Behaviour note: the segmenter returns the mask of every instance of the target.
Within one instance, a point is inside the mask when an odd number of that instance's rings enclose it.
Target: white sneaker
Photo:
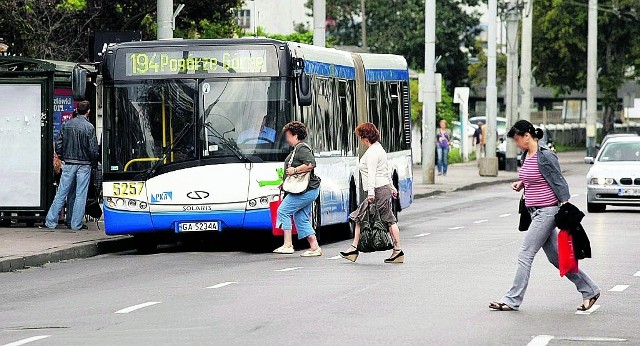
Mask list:
[[[313,251],[312,250],[308,250],[304,252],[299,256],[303,257],[317,257],[322,256],[322,251],[320,247],[319,248]]]
[[[293,254],[295,251],[293,246],[289,247],[285,247],[284,245],[274,250],[273,253],[282,254]]]

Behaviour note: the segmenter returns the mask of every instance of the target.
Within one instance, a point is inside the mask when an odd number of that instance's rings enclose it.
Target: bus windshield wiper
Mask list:
[[[232,151],[239,160],[247,162],[251,162],[251,160],[241,152],[241,151],[233,141],[224,137],[224,135],[222,134],[213,127],[210,122],[208,122],[203,124],[212,134],[222,144],[228,149]]]
[[[146,181],[153,176],[158,168],[161,166],[168,155],[174,148],[174,143],[178,142],[185,136],[188,131],[195,123],[191,122],[186,125],[176,136],[175,140],[172,141],[165,149],[161,156],[145,173]]]

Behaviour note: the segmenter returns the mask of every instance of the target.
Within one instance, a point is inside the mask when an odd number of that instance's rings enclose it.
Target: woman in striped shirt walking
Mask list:
[[[543,130],[535,128],[529,121],[519,120],[511,129],[508,134],[523,152],[523,164],[519,174],[519,181],[512,184],[513,190],[518,191],[524,190],[524,197],[527,210],[531,216],[531,222],[519,252],[516,274],[512,288],[500,301],[490,303],[490,308],[499,311],[509,311],[518,310],[523,300],[527,287],[533,260],[537,252],[542,248],[550,262],[557,268],[558,264],[558,248],[557,239],[558,231],[556,227],[554,218],[562,204],[567,203],[570,197],[568,184],[562,175],[558,159],[554,152],[545,147],[538,145],[538,140],[543,138]],[[566,275],[576,286],[577,290],[581,293],[583,301],[577,310],[586,311],[593,307],[600,295],[600,289],[587,274],[581,270],[577,273],[571,273]]]

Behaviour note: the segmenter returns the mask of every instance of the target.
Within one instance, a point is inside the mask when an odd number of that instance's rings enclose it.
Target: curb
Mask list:
[[[93,257],[102,254],[124,251],[134,248],[133,237],[123,236],[117,238],[92,241],[71,245],[71,246],[43,253],[25,256],[3,259],[0,260],[0,272],[9,272],[34,267],[42,266],[48,263],[52,263],[67,260]]]
[[[480,182],[461,186],[449,191],[440,190],[436,190],[431,192],[418,194],[414,194],[414,199],[419,199],[437,196],[443,194],[453,192],[464,191],[468,191],[476,189],[482,187],[508,183],[513,181],[513,178],[501,179],[492,181],[484,182]]]

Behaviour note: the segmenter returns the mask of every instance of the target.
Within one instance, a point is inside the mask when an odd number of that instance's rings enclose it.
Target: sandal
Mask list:
[[[600,297],[600,293],[598,293],[598,294],[589,300],[589,302],[588,306],[585,306],[584,303],[577,308],[578,311],[587,311],[591,309],[595,304],[599,298]]]
[[[515,311],[515,309],[511,308],[511,307],[504,303],[498,302],[491,302],[489,306],[492,309],[498,311]]]

